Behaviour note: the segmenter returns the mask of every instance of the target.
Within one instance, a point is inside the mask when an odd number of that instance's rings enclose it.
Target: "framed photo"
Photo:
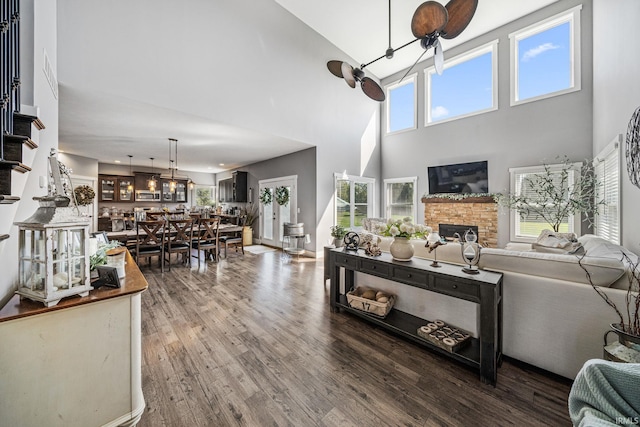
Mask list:
[[[101,265],[103,266],[97,266],[95,267],[98,273],[98,280],[97,280],[91,284],[95,288],[102,286],[106,286],[116,288],[120,288],[120,283],[116,267]]]
[[[100,231],[102,232],[95,232],[91,233],[91,237],[95,237],[98,241],[98,245],[104,244],[105,245],[109,243],[109,240],[105,231]]]

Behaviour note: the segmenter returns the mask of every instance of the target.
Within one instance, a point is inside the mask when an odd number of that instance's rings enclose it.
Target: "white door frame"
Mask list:
[[[264,188],[275,187],[283,185],[291,187],[289,204],[290,210],[290,222],[297,223],[297,175],[287,176],[267,179],[259,180],[258,185],[260,195],[263,189]],[[279,210],[275,209],[273,210],[274,214],[273,239],[268,239],[264,238],[264,211],[264,205],[260,202],[259,211],[259,223],[260,231],[259,242],[276,247],[281,245],[280,227]],[[274,198],[272,201],[271,207],[278,206]]]
[[[72,183],[74,187],[80,185],[85,185],[85,183],[78,184],[75,180],[87,181],[91,183],[90,185],[93,189],[95,193],[95,196],[92,204],[93,208],[91,220],[91,225],[90,230],[97,231],[98,207],[98,178],[89,176],[77,175],[70,174],[70,178]]]

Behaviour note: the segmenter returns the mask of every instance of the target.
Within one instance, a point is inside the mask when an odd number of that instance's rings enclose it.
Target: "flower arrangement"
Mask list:
[[[275,198],[278,205],[286,205],[289,201],[290,196],[288,188],[284,186],[280,186],[275,189]]]
[[[74,194],[77,205],[81,206],[88,205],[92,203],[95,196],[95,192],[92,187],[85,185],[79,185],[74,190]]]
[[[107,260],[107,256],[106,252],[122,245],[119,241],[113,241],[106,244],[101,245],[98,249],[96,253],[90,256],[90,270],[94,270],[96,266],[102,265],[106,264]]]
[[[384,236],[411,238],[424,238],[432,231],[431,227],[420,224],[412,224],[412,217],[406,217],[400,220],[398,219],[389,219],[386,224],[384,223],[380,223],[374,226],[374,233]]]
[[[261,203],[265,205],[270,205],[272,201],[272,194],[270,190],[270,189],[265,187],[260,191],[260,195],[259,198]]]
[[[428,194],[424,194],[422,198],[427,199],[440,199],[459,200],[463,200],[469,198],[476,198],[491,197],[497,202],[501,194],[499,193],[440,193],[432,194],[426,193]]]

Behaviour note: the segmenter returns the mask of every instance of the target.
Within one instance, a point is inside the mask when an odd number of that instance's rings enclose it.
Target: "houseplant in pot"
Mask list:
[[[243,245],[248,246],[252,245],[253,226],[258,217],[258,208],[257,204],[253,203],[249,203],[243,210],[241,214],[246,215],[246,219],[245,224],[243,230]]]
[[[348,229],[340,225],[333,225],[335,226],[331,226],[331,235],[334,239],[334,246],[337,247],[341,247],[343,244],[343,240],[348,231]]]
[[[378,224],[374,232],[379,235],[395,237],[389,249],[393,259],[400,261],[409,261],[412,257],[414,253],[413,247],[408,239],[417,238],[425,238],[425,232],[430,232],[431,228],[421,224],[413,224],[411,217],[405,217],[402,219],[389,219],[386,224]]]

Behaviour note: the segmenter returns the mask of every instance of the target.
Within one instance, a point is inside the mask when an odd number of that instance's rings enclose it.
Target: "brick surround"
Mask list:
[[[438,231],[438,224],[478,225],[478,242],[486,247],[497,247],[498,205],[492,197],[469,197],[464,199],[458,200],[442,198],[421,198],[424,205],[424,212],[425,224],[432,227],[434,231]]]

